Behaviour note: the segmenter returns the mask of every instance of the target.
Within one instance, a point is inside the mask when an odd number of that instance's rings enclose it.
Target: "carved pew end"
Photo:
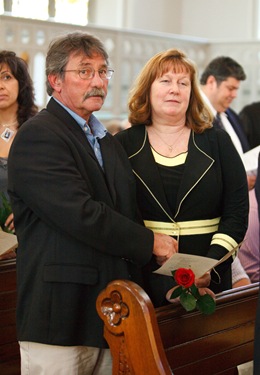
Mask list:
[[[133,282],[124,280],[116,280],[109,283],[105,290],[100,293],[97,299],[96,306],[99,316],[104,322],[104,336],[110,348],[113,360],[113,375],[141,375],[145,374],[154,375],[172,375],[165,353],[162,343],[154,308],[150,299],[143,289]]]

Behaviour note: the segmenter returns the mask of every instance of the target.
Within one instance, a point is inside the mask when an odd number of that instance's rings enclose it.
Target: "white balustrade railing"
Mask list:
[[[247,75],[247,80],[241,83],[241,87],[237,98],[232,104],[233,108],[238,111],[245,105],[254,101],[260,100],[260,42],[211,42],[197,38],[187,38],[171,34],[132,31],[98,27],[73,25],[54,22],[20,18],[0,14],[0,49],[14,50],[18,55],[27,59],[35,88],[37,103],[40,108],[44,107],[48,99],[45,88],[45,58],[49,43],[56,36],[63,33],[67,33],[77,30],[83,30],[99,37],[104,43],[109,54],[111,66],[115,69],[115,73],[109,84],[109,93],[102,110],[97,114],[101,119],[118,118],[124,119],[127,115],[127,100],[129,89],[134,79],[146,61],[157,52],[170,48],[180,48],[197,64],[199,74],[213,57],[224,55],[234,58],[244,67]]]

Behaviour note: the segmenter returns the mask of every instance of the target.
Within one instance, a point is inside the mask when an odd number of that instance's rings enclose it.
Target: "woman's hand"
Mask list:
[[[249,190],[253,189],[255,185],[256,180],[256,176],[254,175],[247,175],[248,189]]]
[[[216,298],[215,293],[211,290],[208,288],[198,288],[198,291],[201,296],[206,295],[204,294],[208,294],[215,300]]]
[[[209,286],[211,281],[211,277],[210,272],[206,272],[203,276],[199,278],[195,278],[195,286],[198,288],[205,288]]]
[[[13,232],[15,232],[14,221],[14,216],[12,212],[8,217],[5,222],[5,227],[9,230]]]
[[[206,288],[210,285],[211,279],[211,277],[210,272],[206,272],[202,277],[198,278],[196,278],[194,283],[195,285],[198,289],[199,294],[202,296],[206,294],[209,294],[214,300],[215,298],[215,293],[208,288]]]

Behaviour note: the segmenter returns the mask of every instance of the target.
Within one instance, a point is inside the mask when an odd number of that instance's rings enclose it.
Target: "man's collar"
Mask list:
[[[216,109],[213,107],[210,101],[206,95],[202,90],[201,88],[200,92],[203,99],[206,104],[209,108],[213,115],[215,117],[217,113]]]
[[[107,131],[107,130],[101,122],[92,114],[91,113],[89,120],[87,124],[91,129],[92,134],[96,137],[100,138],[100,139],[104,137],[106,135]],[[57,99],[54,96],[53,99],[61,105],[75,120],[81,127],[83,130],[84,125],[86,124],[86,120],[84,119],[76,113],[69,108],[67,107]]]

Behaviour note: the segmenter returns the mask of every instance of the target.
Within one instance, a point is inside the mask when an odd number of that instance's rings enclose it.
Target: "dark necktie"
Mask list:
[[[225,129],[220,116],[220,113],[217,113],[215,117],[215,124],[221,129],[225,130]]]

